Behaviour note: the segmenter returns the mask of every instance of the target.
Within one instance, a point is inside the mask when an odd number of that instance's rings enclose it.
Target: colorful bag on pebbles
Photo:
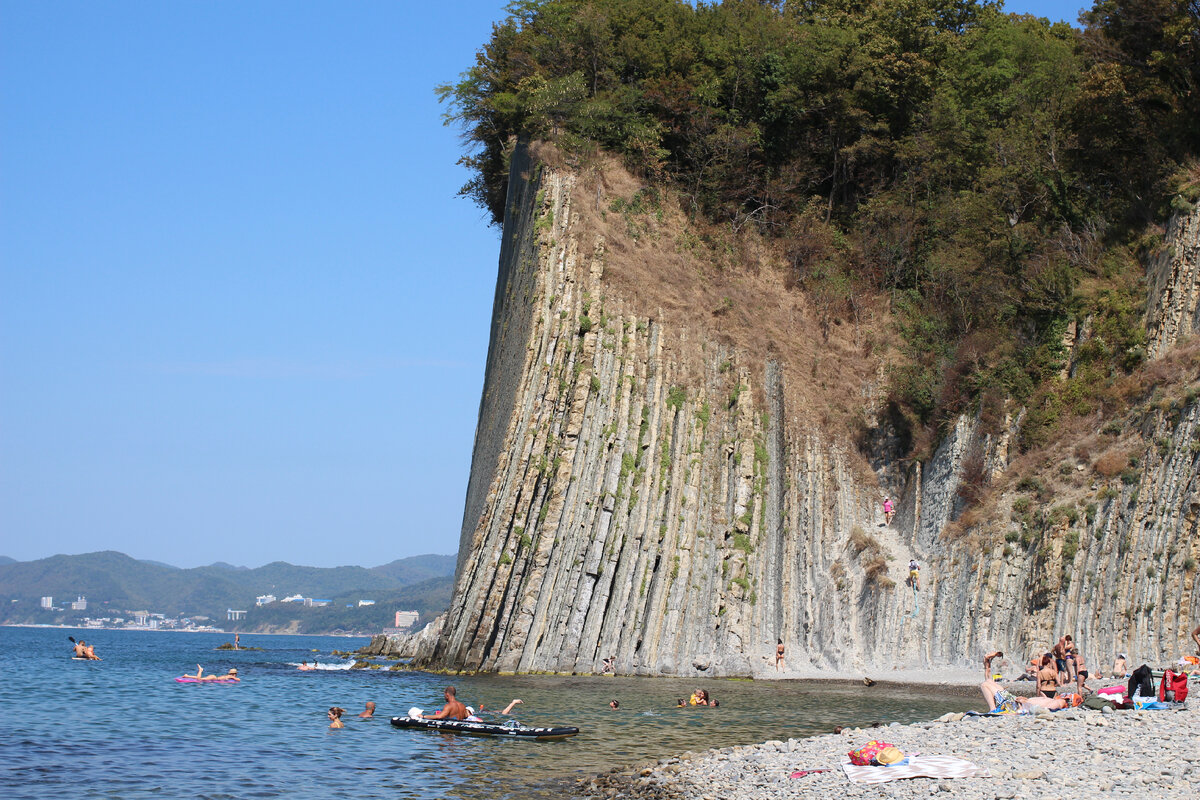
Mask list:
[[[877,758],[882,751],[891,748],[899,752],[897,748],[892,744],[877,740],[873,740],[857,750],[851,751],[848,754],[851,764],[858,766],[863,766],[878,765],[880,762]]]

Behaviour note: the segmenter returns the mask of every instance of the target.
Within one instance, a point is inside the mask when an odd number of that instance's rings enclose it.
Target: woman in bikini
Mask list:
[[[1037,675],[1037,691],[1047,698],[1053,698],[1057,692],[1059,674],[1055,664],[1055,660],[1052,654],[1048,653],[1043,655],[1041,666]]]

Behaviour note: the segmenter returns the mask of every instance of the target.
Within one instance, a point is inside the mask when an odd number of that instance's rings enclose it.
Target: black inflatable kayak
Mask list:
[[[579,732],[577,727],[532,727],[523,725],[515,720],[510,720],[504,723],[475,722],[462,720],[440,720],[405,717],[391,717],[391,725],[400,728],[418,729],[479,736],[496,736],[535,740],[549,740],[566,738],[575,735]]]

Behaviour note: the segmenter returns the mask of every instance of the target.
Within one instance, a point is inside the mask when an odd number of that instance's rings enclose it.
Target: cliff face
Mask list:
[[[1180,340],[1200,331],[1200,210],[1195,210],[1188,214],[1177,214],[1169,223],[1161,250],[1148,271],[1150,293],[1147,317],[1148,341],[1148,355],[1153,358],[1161,357]]]
[[[1002,483],[1010,462],[1009,442],[1021,419],[1016,411],[1001,434],[983,435],[977,421],[963,418],[928,463],[897,467],[887,429],[872,429],[874,476],[846,435],[800,406],[806,382],[826,381],[816,362],[803,372],[771,342],[753,358],[737,337],[712,333],[723,307],[687,315],[648,307],[636,281],[609,276],[614,250],[628,246],[595,221],[614,209],[574,171],[544,167],[519,147],[513,157],[489,354],[464,519],[454,597],[440,633],[417,646],[417,663],[451,669],[596,673],[607,656],[626,674],[749,675],[768,669],[777,638],[785,642],[792,667],[883,669],[960,662],[994,646],[1021,655],[1070,630],[1096,658],[1122,648],[1137,660],[1175,654],[1196,604],[1197,519],[1200,506],[1196,442],[1200,413],[1194,396],[1145,413],[1120,436],[1129,453],[1150,447],[1137,475],[1098,477],[1085,460],[1063,457],[1061,497],[1036,499],[1036,514],[1020,485],[1004,494],[991,519],[965,524],[963,483]],[[873,376],[847,368],[835,390],[847,408],[873,409]],[[894,525],[884,528],[879,502],[884,491],[901,498]],[[910,557],[923,564],[920,593],[903,585]]]

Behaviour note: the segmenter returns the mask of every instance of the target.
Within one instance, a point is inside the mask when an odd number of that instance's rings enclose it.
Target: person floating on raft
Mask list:
[[[202,666],[197,664],[197,674],[186,674],[180,677],[195,680],[199,682],[221,681],[240,682],[237,668],[231,668],[226,674],[220,675],[216,674],[204,675]]]

